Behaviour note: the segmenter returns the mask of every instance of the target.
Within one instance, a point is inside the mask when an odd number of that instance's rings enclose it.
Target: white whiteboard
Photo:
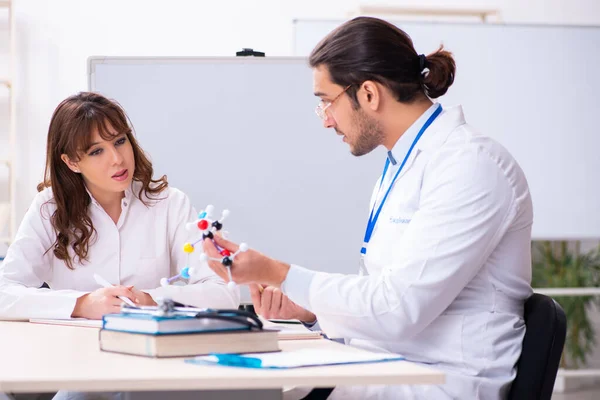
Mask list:
[[[531,26],[453,23],[403,22],[390,21],[411,35],[417,52],[427,54],[435,50],[441,43],[456,56],[457,72],[455,83],[440,101],[446,105],[463,104],[466,120],[483,133],[498,140],[513,154],[524,170],[529,182],[534,205],[533,237],[539,239],[600,239],[600,132],[598,118],[600,111],[600,27]],[[307,56],[320,40],[343,21],[296,20],[294,32],[294,55]]]
[[[373,186],[383,167],[386,153],[382,150],[358,159],[351,155],[345,143],[331,130],[326,130],[314,112],[317,101],[312,92],[312,73],[305,58],[231,58],[222,59],[200,58],[90,58],[89,88],[119,101],[130,117],[140,143],[152,158],[156,175],[167,174],[170,184],[186,192],[198,210],[211,203],[218,214],[225,207],[231,211],[224,228],[234,241],[245,241],[252,247],[278,259],[323,271],[353,273],[358,271],[358,259],[369,211],[368,204]]]

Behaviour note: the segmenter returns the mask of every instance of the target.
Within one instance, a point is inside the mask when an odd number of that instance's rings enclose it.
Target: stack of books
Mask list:
[[[251,328],[246,324],[231,320],[212,318],[197,318],[193,316],[184,316],[180,315],[163,317],[151,314],[143,314],[124,313],[105,315],[102,321],[102,328],[99,333],[99,344],[102,351],[152,357],[185,357],[218,353],[228,353],[233,354],[280,351],[277,330]]]

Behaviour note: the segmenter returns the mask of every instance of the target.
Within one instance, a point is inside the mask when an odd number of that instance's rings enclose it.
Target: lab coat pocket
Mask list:
[[[461,368],[464,362],[463,349],[463,332],[464,316],[460,315],[441,315],[415,337],[414,344],[414,349],[416,358],[428,363],[440,363],[454,366]]]
[[[156,243],[158,242],[154,234],[147,234],[144,238],[144,243],[141,250],[140,248],[139,258],[146,261],[156,259],[159,253],[157,252],[162,249],[158,249]]]
[[[388,265],[391,264],[395,256],[395,250],[399,245],[412,219],[413,212],[401,212],[387,213],[383,215],[377,225],[376,229],[370,242],[368,252],[374,262],[378,264]]]
[[[146,261],[168,257],[170,253],[169,242],[165,237],[165,233],[164,230],[159,229],[155,229],[148,232],[143,235],[143,244],[141,247],[139,254],[139,258]],[[183,247],[185,243],[178,243],[178,251],[184,254]]]
[[[469,344],[464,350],[464,356],[466,367],[464,372],[474,376],[481,372],[482,368],[490,363],[490,361],[497,360],[502,356],[509,352],[499,355],[494,353],[495,348],[490,340],[489,330],[494,326],[489,321],[492,314],[486,313],[477,313],[464,316],[464,320],[463,337],[468,339]],[[507,334],[502,334],[503,338],[507,337]],[[506,329],[505,332],[511,331]]]
[[[135,276],[134,280],[139,288],[152,289],[160,286],[160,282],[161,278],[168,278],[172,275],[172,271],[170,271],[170,263],[168,258],[160,256],[161,257],[147,258],[139,258],[136,263],[136,269],[131,275]]]

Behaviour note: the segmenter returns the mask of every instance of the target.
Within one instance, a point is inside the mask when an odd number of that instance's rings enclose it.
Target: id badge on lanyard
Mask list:
[[[442,106],[438,105],[437,109],[434,112],[427,120],[416,136],[386,191],[375,213],[375,202],[371,211],[367,225],[363,242],[363,245],[360,252],[359,271],[359,275],[368,275],[368,271],[366,267],[365,257],[367,252],[367,248],[381,211],[396,180],[403,169],[413,149],[425,131],[438,116],[442,111]],[[384,180],[390,163],[389,158],[387,158],[385,163],[378,191],[379,194]]]
[[[368,270],[366,267],[365,258],[365,254],[361,254],[360,256],[359,263],[359,276],[364,276],[369,275]]]

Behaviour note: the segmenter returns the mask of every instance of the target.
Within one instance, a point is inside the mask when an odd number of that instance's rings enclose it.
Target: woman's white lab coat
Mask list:
[[[423,134],[398,178],[383,208],[367,250],[365,262],[368,275],[345,275],[316,272],[293,265],[282,289],[293,301],[316,313],[321,328],[331,337],[345,337],[352,345],[398,353],[412,361],[426,363],[447,372],[447,384],[441,386],[337,388],[333,398],[504,399],[513,380],[525,330],[523,311],[524,301],[532,294],[530,245],[533,214],[528,184],[522,171],[511,155],[496,142],[475,132],[465,121],[461,107],[445,110]],[[435,105],[402,136],[390,153],[397,162],[384,178],[381,193],[377,181],[371,203],[378,203],[421,126],[434,109]]]
[[[9,247],[7,255],[0,269],[0,319],[69,318],[78,297],[100,288],[92,276],[96,273],[113,284],[130,285],[148,293],[155,299],[159,297],[169,297],[176,301],[200,307],[235,308],[239,305],[239,289],[229,290],[223,280],[215,275],[206,264],[201,265],[197,254],[193,252],[188,263],[187,255],[183,250],[184,243],[192,239],[199,239],[185,229],[185,223],[195,220],[196,214],[187,196],[171,186],[151,200],[146,199],[150,206],[144,205],[138,197],[141,184],[134,181],[122,201],[122,212],[116,224],[93,197],[88,211],[97,233],[89,248],[88,261],[80,265],[76,260],[73,271],[53,255],[52,245],[57,237],[49,220],[56,208],[51,189],[46,189],[36,195],[20,226],[13,244]],[[160,278],[174,276],[187,265],[198,268],[200,272],[191,285],[160,287]],[[51,289],[41,289],[42,283],[47,283]]]

